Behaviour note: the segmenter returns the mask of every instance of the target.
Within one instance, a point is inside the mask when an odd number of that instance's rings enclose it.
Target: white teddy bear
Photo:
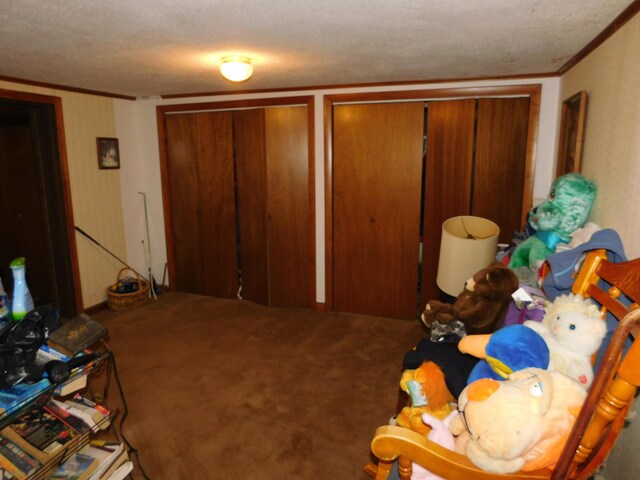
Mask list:
[[[555,370],[574,378],[586,389],[591,385],[594,376],[590,358],[599,348],[606,333],[606,323],[602,319],[598,308],[589,300],[577,295],[570,294],[557,297],[547,309],[542,322],[526,321],[524,325],[534,330],[542,336],[546,342],[550,352],[549,370]]]

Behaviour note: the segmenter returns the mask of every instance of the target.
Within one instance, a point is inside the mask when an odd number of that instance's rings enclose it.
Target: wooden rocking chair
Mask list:
[[[610,341],[568,441],[554,470],[547,469],[530,472],[518,472],[511,474],[496,474],[479,469],[464,456],[446,449],[410,429],[394,426],[382,426],[377,429],[371,444],[372,452],[378,460],[377,464],[367,464],[363,470],[377,480],[387,479],[393,463],[397,458],[400,478],[404,480],[410,479],[413,461],[447,480],[566,480],[584,480],[589,478],[606,458],[624,424],[626,414],[640,384],[640,340],[636,334],[640,324],[640,311],[637,307],[640,300],[640,259],[619,263],[608,262],[604,249],[588,253],[572,288],[573,293],[593,298],[601,307],[603,313],[608,311],[619,320],[618,325]],[[630,335],[636,337],[631,346],[623,355],[623,345]],[[632,301],[630,306],[620,301],[622,294]],[[601,288],[604,282],[612,286]]]

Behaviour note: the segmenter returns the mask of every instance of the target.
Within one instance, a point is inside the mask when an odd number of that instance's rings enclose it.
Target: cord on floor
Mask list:
[[[135,455],[135,460],[140,471],[145,480],[150,480],[143,468],[140,461],[138,451],[128,440],[124,434],[123,429],[123,425],[128,415],[128,408],[125,397],[123,388],[119,376],[115,356],[113,352],[108,346],[104,340],[102,342],[108,353],[113,366],[113,372],[122,402],[123,406],[123,413],[120,419],[118,429],[114,428],[114,431],[119,442],[121,436],[123,441],[127,446],[129,455],[131,456]],[[131,473],[129,477],[134,478]]]

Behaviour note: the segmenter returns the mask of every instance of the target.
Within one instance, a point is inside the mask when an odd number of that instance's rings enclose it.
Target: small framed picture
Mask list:
[[[560,138],[556,174],[556,178],[564,174],[574,172],[581,173],[582,157],[584,142],[588,95],[586,91],[581,91],[568,98],[563,102],[562,109],[560,131]]]
[[[98,137],[97,140],[98,164],[100,169],[120,169],[120,158],[118,140],[117,138],[110,138]]]

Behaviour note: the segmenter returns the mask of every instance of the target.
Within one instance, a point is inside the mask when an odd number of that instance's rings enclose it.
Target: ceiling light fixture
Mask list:
[[[253,72],[253,67],[251,64],[251,60],[247,57],[234,55],[221,58],[221,62],[220,70],[222,75],[229,80],[235,82],[240,82],[249,79]]]

